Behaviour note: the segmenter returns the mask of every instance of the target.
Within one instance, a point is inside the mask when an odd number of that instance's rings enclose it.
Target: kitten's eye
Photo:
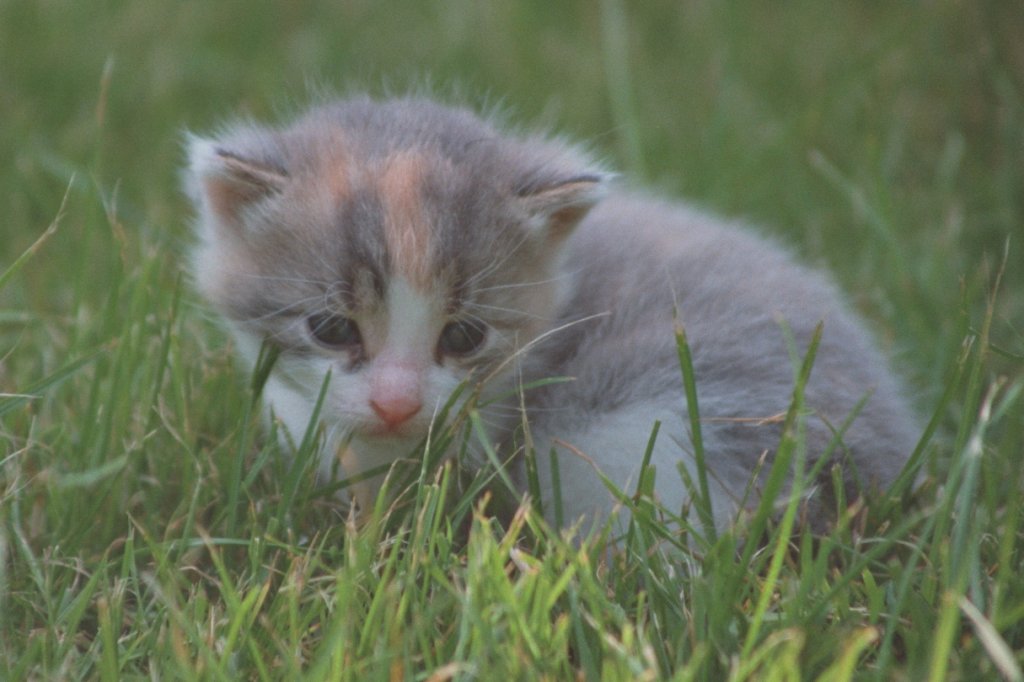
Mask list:
[[[486,337],[486,329],[484,325],[478,322],[462,321],[448,323],[442,331],[438,343],[438,349],[441,354],[451,356],[466,356],[480,348]]]
[[[360,345],[362,341],[358,327],[354,320],[345,316],[330,314],[316,314],[307,318],[307,324],[312,335],[321,344],[330,348],[342,348]]]

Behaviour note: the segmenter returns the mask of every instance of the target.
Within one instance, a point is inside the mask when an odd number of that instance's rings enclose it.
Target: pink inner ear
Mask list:
[[[262,193],[256,186],[236,182],[223,177],[207,178],[204,184],[209,203],[215,214],[226,222],[235,222],[242,207],[258,198]]]
[[[550,224],[554,234],[562,234],[566,232],[576,225],[586,214],[590,210],[591,206],[577,206],[569,206],[552,212],[550,218]]]
[[[421,390],[421,376],[418,370],[410,364],[386,360],[373,370],[370,381],[369,405],[380,419],[389,426],[397,426],[416,415],[422,409]]]
[[[599,175],[574,177],[562,183],[546,187],[524,197],[530,212],[545,219],[550,236],[557,238],[566,236],[587,213],[605,194],[604,178]]]
[[[202,184],[211,208],[221,220],[231,224],[238,223],[239,214],[246,205],[282,190],[288,176],[284,171],[265,164],[246,159],[224,150],[219,149],[215,151],[216,171],[205,175]]]

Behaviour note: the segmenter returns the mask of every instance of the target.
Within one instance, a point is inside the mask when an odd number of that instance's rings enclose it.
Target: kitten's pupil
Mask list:
[[[463,356],[471,354],[483,344],[486,336],[486,330],[482,324],[465,321],[456,321],[446,325],[441,333],[438,344],[438,348],[441,354],[452,356]]]
[[[314,314],[307,318],[307,323],[310,331],[316,341],[329,348],[343,348],[361,345],[361,336],[357,324],[350,318],[340,315],[326,313],[324,314]]]

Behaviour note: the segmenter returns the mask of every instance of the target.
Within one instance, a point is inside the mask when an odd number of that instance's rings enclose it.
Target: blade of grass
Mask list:
[[[101,656],[99,668],[100,679],[106,682],[117,682],[120,678],[120,668],[117,655],[117,638],[111,618],[109,604],[106,597],[100,597],[97,602],[97,607],[99,623]]]
[[[714,523],[704,447],[695,376],[691,353],[684,326],[677,321],[675,334],[679,364],[682,374],[690,426],[690,435],[698,481],[699,495],[693,502],[698,514],[706,540],[710,545],[717,541],[717,533]]]
[[[552,447],[549,453],[549,468],[551,479],[553,499],[551,501],[551,505],[553,509],[555,527],[560,528],[565,526],[564,506],[564,502],[562,494],[561,477],[559,462],[559,457],[556,448]]]
[[[959,618],[959,603],[962,596],[949,591],[942,595],[941,604],[938,615],[938,621],[934,632],[933,645],[928,678],[929,682],[945,682],[950,671],[950,658],[956,634]]]
[[[857,665],[865,650],[878,639],[878,632],[873,628],[864,628],[854,633],[845,643],[842,652],[835,662],[826,669],[817,679],[821,682],[844,682],[852,679],[857,671]]]
[[[45,391],[58,385],[101,356],[106,351],[96,351],[72,362],[41,380],[31,385],[23,391],[16,395],[4,397],[0,395],[0,418],[32,400],[39,398]]]
[[[959,604],[961,610],[971,623],[975,630],[978,637],[993,663],[1000,672],[1003,678],[1011,682],[1024,682],[1024,671],[1016,659],[1016,655],[1005,639],[998,632],[991,623],[978,608],[965,597],[961,596]]]
[[[64,217],[67,204],[75,179],[72,173],[67,185],[56,216],[47,228],[13,263],[0,273],[0,291],[13,278],[53,235],[57,230],[61,221]]]
[[[620,0],[600,0],[600,19],[605,80],[615,122],[622,141],[622,148],[629,167],[638,178],[646,175],[640,135],[641,128],[634,104],[629,66],[630,62],[628,39],[628,20],[624,3]]]
[[[775,589],[788,548],[804,486],[804,461],[806,454],[803,435],[802,420],[804,390],[810,377],[823,329],[823,324],[818,322],[796,379],[791,403],[783,431],[783,437],[776,456],[781,461],[796,460],[792,470],[789,498],[779,527],[776,531],[776,540],[767,573],[760,587],[760,593],[749,623],[749,628],[741,652],[741,657],[746,658],[754,649],[769,606],[775,595]],[[762,499],[760,512],[767,512],[774,501],[766,496]]]
[[[332,379],[332,373],[329,369],[325,374],[308,424],[301,440],[288,467],[278,511],[278,520],[282,525],[292,509],[302,482],[307,471],[319,455],[320,445],[321,423],[320,416],[329,385]]]

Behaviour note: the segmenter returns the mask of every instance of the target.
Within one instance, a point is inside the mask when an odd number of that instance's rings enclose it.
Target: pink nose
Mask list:
[[[413,363],[389,357],[385,353],[377,361],[370,378],[369,405],[380,420],[389,428],[394,428],[404,423],[419,412],[422,406],[420,395],[422,378],[419,369]]]
[[[403,423],[419,412],[422,406],[418,398],[411,396],[393,396],[388,398],[370,399],[370,406],[380,419],[390,427],[395,427]]]

